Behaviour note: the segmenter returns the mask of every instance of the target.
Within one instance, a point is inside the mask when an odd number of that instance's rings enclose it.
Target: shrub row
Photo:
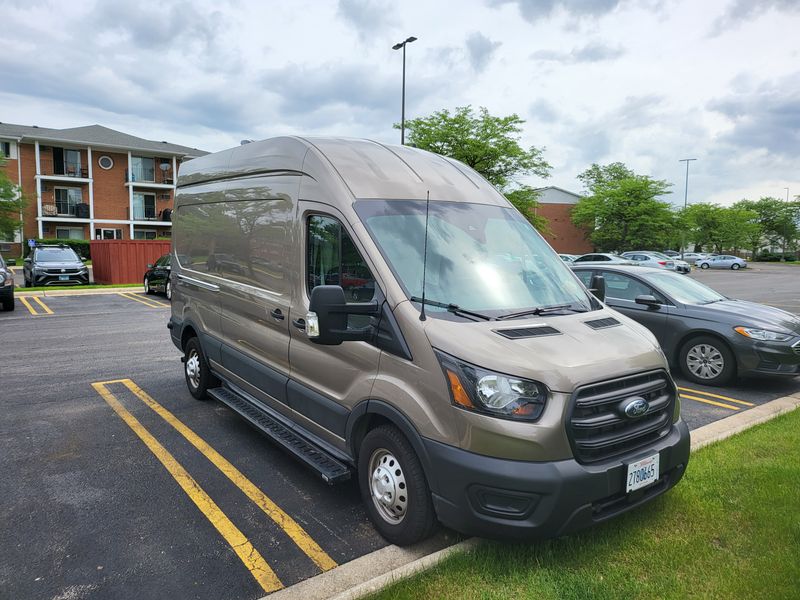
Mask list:
[[[771,262],[778,262],[782,259],[782,254],[778,253],[762,252],[758,256],[758,261]],[[794,261],[798,260],[797,255],[787,253],[785,256],[785,260],[790,261]]]

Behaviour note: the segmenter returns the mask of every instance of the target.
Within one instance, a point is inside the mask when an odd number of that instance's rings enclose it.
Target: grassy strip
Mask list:
[[[797,598],[800,587],[800,432],[800,409],[694,453],[684,480],[670,492],[638,510],[593,529],[563,539],[525,544],[486,542],[470,553],[454,555],[427,573],[396,584],[373,597],[382,599],[429,598],[531,598],[539,599],[590,598]]]
[[[45,291],[68,290],[104,289],[123,288],[142,287],[142,283],[135,283],[131,284],[112,284],[108,285],[102,284],[80,285],[64,286],[41,286],[25,288],[26,287],[19,287],[15,288],[15,293],[22,293],[34,291]]]

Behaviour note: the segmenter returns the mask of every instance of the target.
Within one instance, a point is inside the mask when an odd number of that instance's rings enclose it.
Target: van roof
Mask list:
[[[426,151],[406,146],[389,145],[365,139],[286,136],[254,142],[194,159],[180,166],[178,188],[200,183],[260,175],[290,173],[307,175],[320,182],[333,174],[343,183],[354,199],[424,199],[429,190],[431,199],[475,202],[507,206],[508,202],[493,186],[474,170],[461,162]]]

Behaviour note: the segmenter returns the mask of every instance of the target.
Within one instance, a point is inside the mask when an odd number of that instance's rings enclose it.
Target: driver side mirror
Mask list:
[[[650,308],[657,308],[662,304],[653,295],[640,295],[635,298],[635,303],[647,306]]]
[[[147,264],[147,269],[151,269],[153,268],[153,264]]]
[[[600,302],[605,302],[606,291],[605,280],[602,275],[593,275],[590,284],[589,291],[593,293]]]
[[[348,329],[348,315],[364,315],[377,316],[379,312],[379,307],[376,301],[365,303],[346,303],[343,287],[336,285],[320,285],[313,288],[310,299],[309,310],[306,316],[306,332],[310,341],[323,345],[338,345],[345,341],[369,341],[375,336],[375,328],[371,326],[355,329]]]

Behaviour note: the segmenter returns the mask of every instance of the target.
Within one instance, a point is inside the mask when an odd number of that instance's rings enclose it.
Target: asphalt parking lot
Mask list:
[[[164,297],[127,292],[109,295],[18,297],[15,312],[0,313],[0,395],[3,407],[0,419],[0,523],[0,548],[0,598],[223,598],[250,600],[328,570],[386,545],[366,518],[355,481],[331,487],[273,445],[222,404],[195,401],[185,388],[179,354],[170,341],[165,325],[170,311]],[[730,388],[701,388],[679,380],[683,414],[692,429],[799,390],[800,378],[789,380],[757,379],[740,381]],[[784,266],[741,272],[696,272],[691,275],[729,295],[750,299],[764,298],[800,314],[800,268]]]

